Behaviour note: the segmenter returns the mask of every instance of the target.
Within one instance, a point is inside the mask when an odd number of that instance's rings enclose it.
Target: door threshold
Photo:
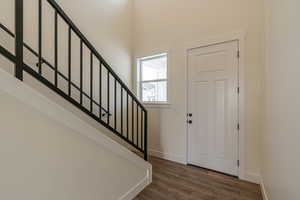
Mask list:
[[[202,169],[213,172],[224,175],[234,178],[239,179],[239,177],[234,175],[229,174],[222,172],[206,168],[191,164],[187,164],[187,166],[190,166],[195,167],[201,169]]]

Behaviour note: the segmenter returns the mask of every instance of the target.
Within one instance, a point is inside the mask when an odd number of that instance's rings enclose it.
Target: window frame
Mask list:
[[[151,106],[151,105],[155,106],[164,105],[170,105],[169,86],[170,83],[169,78],[169,53],[167,52],[162,52],[164,53],[160,53],[149,56],[140,57],[136,59],[137,61],[137,86],[138,96],[139,98],[143,104]],[[142,67],[142,62],[144,61],[151,60],[156,58],[160,58],[161,57],[165,57],[167,58],[166,71],[166,78],[164,79],[158,79],[142,81],[142,76],[143,72]],[[166,82],[166,88],[167,92],[166,96],[167,100],[165,101],[143,101],[143,92],[142,87],[143,83],[149,83],[149,82],[153,83]]]

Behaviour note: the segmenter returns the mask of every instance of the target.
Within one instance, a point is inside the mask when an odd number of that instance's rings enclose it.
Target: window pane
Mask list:
[[[142,60],[141,63],[142,77],[142,81],[152,80],[163,79],[167,79],[167,57],[166,55],[164,56],[159,56],[159,57],[147,60]]]
[[[153,82],[143,83],[142,86],[143,101],[146,102],[167,102],[167,82],[165,81],[161,81],[159,82]]]

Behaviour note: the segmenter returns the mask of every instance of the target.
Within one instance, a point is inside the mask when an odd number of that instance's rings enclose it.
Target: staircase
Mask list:
[[[110,66],[95,48],[66,14],[62,8],[53,0],[38,0],[38,7],[38,49],[36,50],[25,43],[23,39],[24,26],[23,22],[24,18],[23,14],[24,10],[23,0],[15,0],[15,34],[0,22],[0,29],[15,40],[15,52],[11,52],[5,47],[0,45],[0,54],[11,62],[15,64],[15,77],[23,82],[23,72],[27,73],[72,104],[87,115],[95,120],[102,125],[113,134],[117,136],[130,145],[136,151],[143,155],[144,159],[148,161],[147,136],[147,110],[133,93],[112,69]],[[53,53],[54,61],[49,61],[43,54],[43,35],[42,30],[44,17],[42,8],[44,4],[48,4],[47,8],[53,9],[54,15],[54,51]],[[58,22],[63,22],[68,28],[67,34],[68,50],[68,66],[61,66],[59,63],[59,35]],[[78,65],[80,66],[79,75],[79,80],[74,81],[73,74],[75,70],[72,55],[74,38],[78,39],[80,44],[77,50],[80,56]],[[36,66],[30,66],[24,62],[24,49],[38,59]],[[62,67],[67,67],[67,75],[61,71]],[[63,88],[59,81],[64,81],[67,85]],[[84,74],[85,68],[89,68],[89,75]],[[83,85],[88,81],[89,83],[89,90]],[[90,53],[86,57],[86,51]],[[89,65],[85,65],[88,59]]]

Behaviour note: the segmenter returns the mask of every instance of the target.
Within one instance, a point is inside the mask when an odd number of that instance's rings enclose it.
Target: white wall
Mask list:
[[[214,0],[191,0],[187,1],[177,0],[138,0],[134,1],[135,11],[135,57],[145,56],[166,51],[170,53],[170,64],[171,78],[170,76],[171,104],[169,107],[161,108],[150,108],[150,129],[149,133],[150,137],[150,148],[157,153],[179,161],[186,161],[186,76],[185,49],[186,45],[195,45],[198,41],[239,30],[246,32],[245,51],[245,60],[246,64],[245,77],[245,84],[246,88],[245,95],[245,115],[246,121],[245,128],[246,132],[245,143],[246,176],[252,176],[251,179],[258,179],[259,165],[261,118],[261,78],[263,62],[263,1],[259,0],[228,0],[224,1]]]
[[[300,199],[299,183],[300,175],[299,171],[300,167],[300,163],[299,158],[300,150],[299,146],[300,136],[299,132],[300,128],[299,120],[300,108],[300,97],[299,93],[300,89],[299,75],[300,73],[299,62],[300,48],[299,41],[300,30],[298,21],[300,16],[299,12],[300,2],[296,0],[266,0],[266,50],[267,61],[264,76],[265,83],[264,114],[264,130],[262,134],[262,165],[261,170],[262,178],[269,200],[280,200],[285,199],[292,200],[296,200]]]

